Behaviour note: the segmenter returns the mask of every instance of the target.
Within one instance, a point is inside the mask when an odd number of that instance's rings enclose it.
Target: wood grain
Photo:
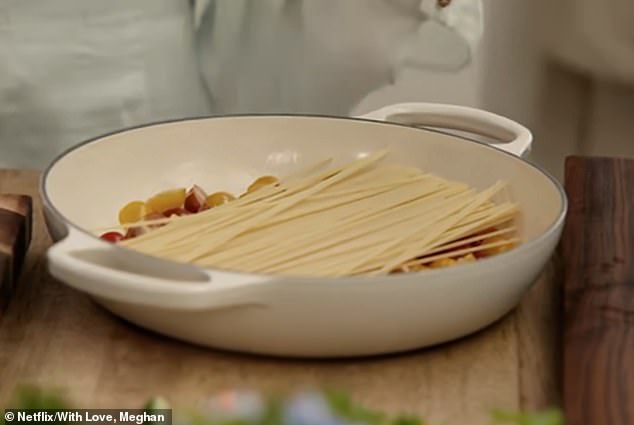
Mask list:
[[[515,322],[518,342],[518,357],[520,364],[520,405],[522,409],[531,411],[548,408],[556,408],[561,406],[561,342],[560,338],[561,308],[560,279],[562,266],[560,258],[556,257],[547,267],[542,277],[526,296],[524,300],[517,309]]]
[[[634,424],[634,262],[632,258],[634,251],[634,161],[622,159],[570,157],[566,162],[566,189],[571,203],[561,251],[565,259],[564,390],[565,411],[568,425],[617,425]]]
[[[0,317],[0,406],[7,402],[18,385],[28,383],[64,389],[82,407],[137,407],[149,397],[159,394],[169,398],[178,406],[192,406],[216,391],[233,387],[251,387],[256,389],[282,391],[309,387],[342,389],[350,392],[355,399],[389,412],[409,412],[425,416],[431,423],[489,425],[488,411],[494,407],[508,409],[543,407],[558,402],[558,391],[551,378],[558,375],[554,368],[554,352],[551,344],[555,328],[550,295],[555,285],[552,268],[548,268],[539,282],[528,295],[518,311],[478,334],[443,346],[398,356],[360,360],[330,361],[293,361],[240,355],[195,347],[145,331],[118,319],[93,303],[85,296],[55,281],[46,274],[43,254],[50,244],[36,201],[33,243],[22,280],[4,316]],[[23,192],[35,195],[36,175],[32,173],[0,171],[0,181],[8,181]]]
[[[31,197],[25,195],[9,194],[0,194],[0,309],[4,304],[13,291],[15,282],[22,268],[23,262],[30,243],[31,236],[32,204]]]

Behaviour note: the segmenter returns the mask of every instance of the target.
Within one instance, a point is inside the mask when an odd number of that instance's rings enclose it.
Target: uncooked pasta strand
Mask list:
[[[150,249],[153,247],[167,246],[173,244],[177,244],[183,241],[191,240],[192,237],[205,232],[223,228],[240,222],[246,218],[252,217],[259,213],[259,208],[255,208],[248,206],[235,210],[231,210],[232,214],[218,214],[210,219],[199,222],[198,220],[184,223],[184,219],[191,216],[183,217],[183,221],[178,223],[184,225],[180,227],[179,232],[173,232],[159,233],[164,227],[145,234],[140,237],[121,242],[123,245],[139,249]],[[219,212],[221,207],[217,207]]]
[[[467,232],[462,232],[451,238],[438,238],[434,241],[425,245],[425,243],[427,236],[423,234],[421,239],[416,236],[410,239],[409,241],[413,247],[413,251],[410,251],[411,258],[427,255],[429,251],[434,249],[435,247],[440,246],[448,240],[448,241],[459,239],[461,234]],[[495,224],[495,219],[493,220],[484,220],[480,222],[482,224],[473,227],[478,231],[488,228]],[[377,264],[383,264],[395,255],[393,252],[386,252],[385,255],[374,260]],[[367,268],[365,267],[361,268],[358,268],[357,271],[364,270]],[[374,266],[369,268],[375,268]]]
[[[305,235],[299,233],[293,238],[300,241],[296,246],[288,246],[289,239],[284,236],[285,243],[282,248],[277,250],[271,249],[261,252],[259,256],[252,256],[246,257],[239,252],[231,253],[230,256],[242,259],[250,262],[265,256],[279,259],[286,247],[294,256],[302,255],[308,250],[313,250],[322,246],[317,243],[324,240],[328,244],[337,244],[351,233],[345,230],[353,226],[364,225],[370,220],[367,218],[362,220],[340,222],[338,226],[326,230],[320,229],[308,235],[316,234],[319,239],[306,240]],[[390,226],[406,219],[410,217],[405,215],[395,214],[395,217],[390,221],[379,222],[374,228],[366,229],[366,233]],[[412,219],[418,217],[419,220],[425,221],[424,210],[420,209],[410,214]],[[434,204],[424,206],[429,210],[433,211]],[[457,202],[461,199],[457,199],[452,202]],[[438,214],[443,215],[444,211]],[[332,235],[325,232],[332,232]],[[395,228],[390,230],[394,232]],[[302,246],[305,248],[301,251]],[[397,213],[396,209],[393,213]],[[354,231],[354,226],[351,230]],[[381,205],[381,203],[376,204]]]
[[[323,161],[280,180],[278,184],[266,186],[245,194],[238,199],[195,215],[156,221],[139,222],[133,225],[168,224],[139,237],[124,241],[123,245],[153,255],[177,261],[190,262],[203,266],[270,274],[315,276],[378,275],[419,266],[423,262],[447,259],[515,243],[516,228],[514,222],[519,212],[518,205],[508,201],[510,193],[506,184],[499,182],[481,191],[476,191],[463,183],[446,180],[413,167],[379,164],[388,151],[380,151],[362,159],[324,170],[329,161]]]
[[[292,196],[276,205],[268,211],[264,211],[256,218],[250,219],[236,226],[232,229],[223,231],[212,240],[207,241],[204,245],[194,249],[178,257],[177,260],[182,261],[193,261],[204,255],[208,251],[217,247],[237,236],[252,227],[260,224],[311,195],[316,193],[340,180],[345,178],[379,160],[387,154],[384,150],[349,165],[342,170],[331,177],[304,191]]]
[[[470,244],[484,240],[490,238],[497,236],[505,235],[511,233],[516,232],[517,228],[513,227],[503,229],[486,233],[479,234],[475,236],[469,238],[461,239],[455,242],[442,245],[440,245],[436,248],[428,251],[424,255],[429,255],[434,254],[440,252],[447,251]]]
[[[400,229],[406,226],[410,226],[406,219],[400,219],[401,223],[397,222],[375,224],[374,227],[365,227],[354,229],[349,233],[344,233],[336,238],[331,238],[324,241],[320,244],[310,244],[303,250],[294,251],[291,255],[283,258],[277,258],[273,263],[263,267],[265,269],[276,266],[283,265],[286,267],[292,266],[295,262],[304,263],[322,258],[327,255],[336,254],[342,249],[345,250],[349,245],[358,246],[372,246],[384,240],[390,241],[392,232],[398,234]],[[433,218],[419,221],[425,221],[426,225],[430,226],[434,224]],[[443,216],[441,213],[435,215],[438,219]],[[330,251],[324,251],[325,248],[330,248]]]
[[[471,205],[467,206],[454,217],[450,217],[447,224],[445,224],[437,230],[433,230],[427,238],[426,242],[430,241],[445,231],[484,202],[487,201],[504,186],[499,182],[493,186],[478,195]],[[399,264],[408,260],[416,255],[416,252],[407,251],[407,252],[387,263],[381,270],[383,273],[387,273],[396,268]]]
[[[426,257],[422,257],[416,260],[410,261],[404,264],[409,266],[414,265],[423,264],[435,261],[458,256],[462,256],[473,253],[498,247],[516,243],[520,240],[516,238],[511,238],[511,239],[483,244],[478,246],[461,249],[450,253],[444,253],[432,256]]]

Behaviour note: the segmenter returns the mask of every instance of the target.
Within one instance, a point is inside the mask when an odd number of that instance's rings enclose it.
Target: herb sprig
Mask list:
[[[326,416],[309,418],[306,424],[306,418],[312,414],[309,408],[299,420],[296,414],[292,419],[287,413],[288,406],[293,404],[293,398],[285,398],[277,396],[264,399],[258,415],[249,417],[225,415],[217,417],[209,412],[196,410],[191,411],[178,421],[178,425],[430,425],[421,418],[414,415],[402,415],[391,417],[382,412],[370,409],[353,401],[346,393],[334,391],[313,394],[313,409],[315,400],[322,400],[329,410]],[[73,409],[72,405],[57,391],[47,391],[32,387],[24,387],[17,391],[10,408],[17,409],[54,410]],[[560,410],[551,409],[534,413],[510,412],[499,410],[493,411],[491,415],[493,425],[564,425],[564,419]],[[146,403],[144,410],[151,411],[157,409],[170,409],[169,403],[165,399],[157,398]],[[2,417],[0,425],[9,425]]]

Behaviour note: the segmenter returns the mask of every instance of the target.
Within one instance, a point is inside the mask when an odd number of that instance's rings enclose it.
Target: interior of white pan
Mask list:
[[[116,224],[118,210],[127,202],[138,199],[143,200],[161,190],[198,184],[208,191],[227,191],[239,194],[256,178],[262,175],[282,176],[326,158],[332,158],[339,162],[348,161],[378,149],[388,148],[391,152],[387,161],[417,166],[447,178],[467,182],[478,188],[483,188],[499,180],[507,180],[511,186],[511,195],[522,207],[521,235],[525,242],[535,238],[550,228],[562,213],[563,199],[559,186],[537,168],[508,154],[480,144],[444,134],[385,123],[338,118],[291,116],[237,116],[180,121],[139,128],[107,136],[74,149],[56,161],[47,173],[44,188],[50,202],[66,219],[87,230],[98,229]]]

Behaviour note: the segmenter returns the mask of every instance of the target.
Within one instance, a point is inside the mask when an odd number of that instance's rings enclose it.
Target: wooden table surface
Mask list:
[[[563,335],[563,381],[565,412],[568,425],[617,425],[634,423],[634,264],[631,259],[634,248],[634,159],[569,157],[566,162],[566,187],[570,206],[562,241],[562,256],[565,260]]]
[[[33,241],[23,275],[14,294],[7,300],[0,300],[0,389],[0,406],[6,405],[16,387],[24,383],[64,388],[77,405],[88,408],[135,408],[152,395],[164,395],[176,405],[190,406],[215,391],[235,387],[248,387],[265,390],[287,390],[302,387],[327,387],[349,391],[355,399],[388,412],[408,412],[423,415],[433,423],[478,425],[490,423],[487,414],[490,408],[531,409],[560,404],[558,357],[558,272],[554,262],[547,267],[543,275],[515,312],[480,333],[453,343],[404,355],[361,360],[329,361],[295,361],[247,356],[198,348],[145,331],[118,319],[90,301],[88,297],[57,282],[46,273],[45,252],[50,243],[43,221],[37,191],[38,173],[22,171],[0,171],[0,192],[26,193],[35,197]]]

